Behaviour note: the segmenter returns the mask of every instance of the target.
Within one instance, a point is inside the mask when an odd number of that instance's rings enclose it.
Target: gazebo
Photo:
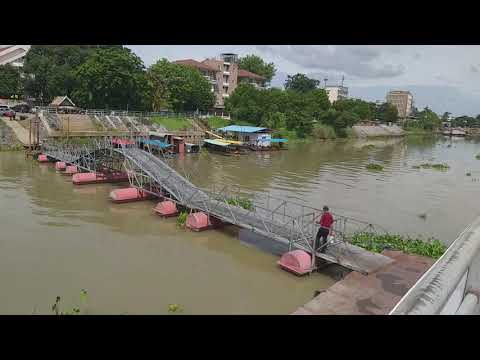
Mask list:
[[[65,113],[78,111],[78,109],[71,99],[67,96],[58,96],[53,99],[53,100],[49,106],[53,108],[56,108],[58,112],[65,112]]]

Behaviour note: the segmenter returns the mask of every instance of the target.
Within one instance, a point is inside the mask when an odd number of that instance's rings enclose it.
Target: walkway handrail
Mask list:
[[[168,117],[185,117],[189,118],[202,117],[219,116],[225,118],[230,118],[230,114],[224,111],[219,110],[213,111],[191,111],[175,112],[170,110],[166,110],[154,112],[124,110],[112,109],[78,109],[79,113],[87,115],[108,116],[112,115],[115,116],[149,117],[159,116]],[[60,108],[49,106],[36,106],[37,110],[47,113],[61,113]]]
[[[457,238],[449,247],[446,251],[403,297],[390,313],[390,315],[432,315],[440,313],[466,274],[472,263],[479,254],[480,246],[480,216],[475,221],[470,224]],[[464,298],[466,289],[463,289],[462,298]]]

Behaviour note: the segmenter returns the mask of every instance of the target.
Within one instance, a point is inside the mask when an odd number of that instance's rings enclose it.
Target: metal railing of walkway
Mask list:
[[[275,197],[268,194],[253,193],[249,195],[251,204],[247,209],[231,203],[237,197],[225,187],[219,190],[208,190],[197,187],[159,157],[138,147],[137,143],[127,146],[114,146],[111,138],[104,138],[100,140],[96,139],[86,144],[46,143],[44,149],[47,156],[70,163],[74,163],[80,168],[87,171],[97,171],[106,164],[100,160],[108,157],[113,163],[117,154],[123,155],[122,165],[128,175],[131,185],[160,198],[168,197],[182,206],[195,211],[201,211],[222,221],[239,226],[280,242],[292,249],[301,249],[331,262],[335,262],[352,269],[363,272],[374,264],[378,265],[386,261],[382,255],[373,253],[368,261],[356,260],[363,250],[348,243],[349,236],[358,231],[373,228],[372,224],[337,214],[335,214],[336,221],[333,230],[335,234],[335,242],[330,244],[325,253],[316,252],[314,241],[318,227],[316,223],[322,214],[322,210]],[[312,256],[311,270],[315,269],[316,256]],[[117,167],[119,162],[117,157]]]

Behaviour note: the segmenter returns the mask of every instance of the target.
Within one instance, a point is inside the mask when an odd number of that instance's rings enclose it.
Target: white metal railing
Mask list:
[[[143,117],[152,117],[156,116],[171,117],[208,117],[213,116],[230,117],[229,114],[224,111],[218,110],[220,111],[195,111],[175,112],[167,110],[164,111],[152,112],[130,111],[122,110],[92,109],[79,109],[77,113],[81,114],[103,116],[120,116]],[[39,111],[42,111],[46,113],[61,113],[58,108],[54,107],[46,106],[38,106],[35,108]]]
[[[478,310],[479,299],[477,285],[471,279],[478,276],[480,241],[480,216],[458,236],[445,252],[403,297],[390,313],[390,315],[415,315],[471,314]]]

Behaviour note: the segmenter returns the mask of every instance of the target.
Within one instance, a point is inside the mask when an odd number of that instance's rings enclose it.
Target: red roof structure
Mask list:
[[[180,60],[174,61],[174,63],[179,64],[185,65],[189,66],[194,67],[201,70],[208,71],[216,72],[219,70],[203,63],[192,59],[186,59],[184,60]]]
[[[266,78],[257,74],[251,72],[246,70],[239,69],[238,73],[238,77],[241,78],[249,78],[259,80],[265,80]]]

